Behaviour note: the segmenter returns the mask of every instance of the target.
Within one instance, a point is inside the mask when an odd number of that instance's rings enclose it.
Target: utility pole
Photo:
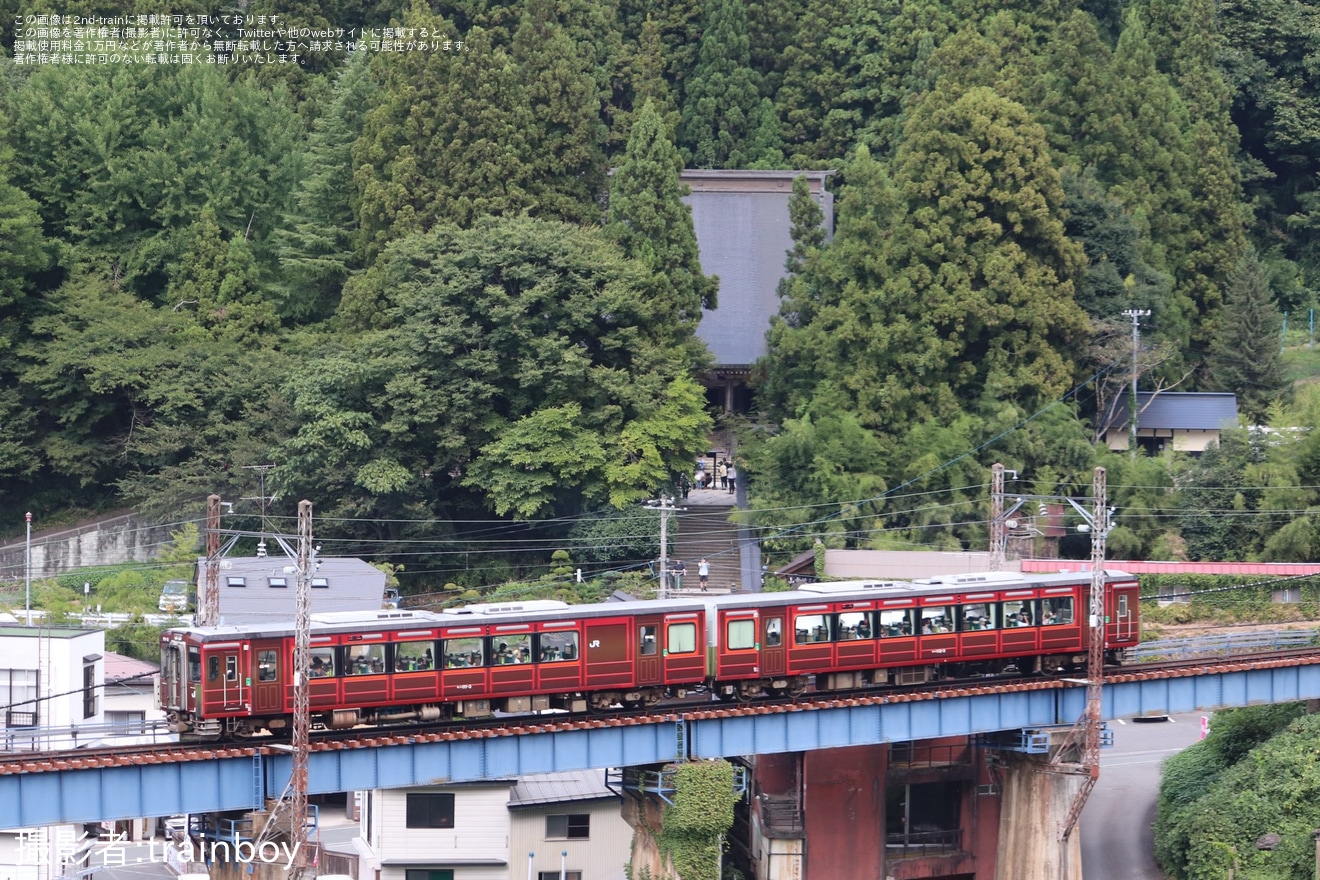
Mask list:
[[[310,702],[309,697],[310,649],[310,585],[316,566],[315,556],[317,551],[312,547],[312,502],[303,499],[298,506],[298,545],[295,553],[282,538],[276,537],[284,551],[296,559],[295,628],[292,673],[294,690],[291,746],[272,744],[270,748],[289,752],[292,758],[289,782],[282,797],[271,811],[264,828],[258,836],[258,842],[267,840],[273,830],[279,828],[281,819],[287,820],[289,846],[294,858],[289,880],[297,880],[306,874],[309,864],[307,853],[308,837],[306,824],[308,775],[310,744]]]
[[[1006,530],[1003,511],[1004,501],[1004,466],[997,461],[992,467],[992,480],[990,526],[990,571],[1001,571],[1005,565],[1006,547]]]
[[[219,622],[220,593],[218,579],[220,540],[220,518],[221,498],[217,493],[208,496],[206,531],[206,541],[207,551],[204,587],[202,601],[196,620],[197,626],[216,626]]]
[[[295,869],[299,875],[307,866],[307,829],[306,824],[310,734],[309,683],[310,665],[310,586],[314,570],[312,539],[312,501],[304,500],[299,502],[297,581],[295,608],[295,636],[293,662],[294,687],[293,738],[293,761],[291,773],[290,822],[290,846],[295,855]]]
[[[1129,309],[1124,311],[1123,315],[1130,318],[1132,322],[1132,355],[1130,411],[1130,455],[1135,457],[1137,450],[1138,426],[1137,384],[1138,376],[1139,324],[1140,318],[1150,316],[1150,310]]]
[[[658,501],[648,501],[646,506],[660,511],[660,574],[658,598],[663,599],[669,598],[669,573],[667,543],[667,523],[669,515],[682,509],[673,506],[671,497],[662,493]]]
[[[25,625],[30,627],[32,623],[31,608],[31,576],[32,572],[31,553],[31,536],[33,513],[27,512],[25,517],[26,521],[25,571]]]

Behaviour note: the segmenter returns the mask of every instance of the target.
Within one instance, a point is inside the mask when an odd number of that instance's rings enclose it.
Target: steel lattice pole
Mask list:
[[[990,524],[990,571],[999,571],[1003,569],[1006,559],[1006,526],[1004,514],[1004,465],[997,462],[992,467],[992,482]]]
[[[312,502],[304,500],[299,503],[298,534],[297,586],[295,608],[295,636],[293,662],[294,683],[293,754],[289,819],[290,823],[290,845],[295,855],[295,866],[300,869],[307,867],[307,829],[306,825],[310,727],[309,690],[310,650],[310,587],[315,565],[312,548]]]

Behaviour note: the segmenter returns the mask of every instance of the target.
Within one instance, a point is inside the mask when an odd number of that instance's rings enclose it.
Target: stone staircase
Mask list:
[[[740,582],[740,563],[737,527],[728,520],[733,509],[732,496],[717,490],[691,491],[688,499],[680,500],[679,504],[686,508],[671,519],[671,528],[676,527],[671,546],[671,556],[683,561],[687,573],[679,593],[686,595],[699,592],[698,569],[699,560],[704,556],[710,564],[709,591],[727,593],[731,586]]]

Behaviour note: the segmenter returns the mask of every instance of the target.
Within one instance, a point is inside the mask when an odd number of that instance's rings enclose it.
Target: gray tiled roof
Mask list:
[[[615,793],[605,786],[605,770],[587,770],[574,772],[537,774],[521,777],[511,791],[509,806],[514,808],[575,801],[596,800],[616,797]]]
[[[832,171],[749,171],[684,169],[682,181],[693,189],[684,200],[691,208],[703,273],[720,277],[716,311],[704,311],[696,332],[715,356],[716,366],[747,367],[767,352],[766,335],[771,318],[779,312],[778,282],[784,276],[787,251],[792,245],[788,202],[794,178],[802,173],[819,185]],[[823,210],[825,230],[833,230],[833,193],[822,190],[816,200]]]
[[[220,609],[221,622],[226,625],[264,623],[293,618],[295,611],[296,574],[284,570],[294,562],[281,556],[221,558],[219,571]],[[361,559],[342,557],[319,557],[311,591],[311,611],[315,614],[330,612],[380,610],[387,576]],[[202,596],[205,590],[206,560],[203,556],[198,562],[198,596]],[[233,578],[242,578],[243,586],[230,585]],[[274,586],[281,578],[286,586]],[[324,586],[316,585],[324,578]]]
[[[1235,425],[1238,419],[1236,397],[1234,393],[1153,392],[1137,392],[1138,426],[1145,429],[1217,430]],[[1122,427],[1129,422],[1129,394],[1123,394],[1111,407],[1105,423],[1107,429]]]

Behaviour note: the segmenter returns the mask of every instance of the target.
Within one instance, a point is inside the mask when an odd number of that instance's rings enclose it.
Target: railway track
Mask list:
[[[534,733],[560,732],[709,719],[802,712],[822,709],[922,701],[958,697],[1079,687],[1076,679],[1032,677],[1011,679],[965,680],[911,688],[811,694],[795,699],[763,700],[740,703],[676,701],[658,709],[629,711],[597,715],[522,716],[440,727],[392,727],[358,731],[317,731],[309,748],[314,752],[505,737]],[[234,758],[253,758],[259,753],[271,756],[288,753],[286,741],[257,738],[245,743],[210,744],[188,743],[150,746],[145,752],[142,745],[71,751],[29,752],[0,756],[0,775],[7,775]],[[1106,682],[1129,682],[1179,678],[1199,675],[1320,664],[1320,648],[1311,647],[1258,653],[1249,656],[1187,659],[1107,670]]]

